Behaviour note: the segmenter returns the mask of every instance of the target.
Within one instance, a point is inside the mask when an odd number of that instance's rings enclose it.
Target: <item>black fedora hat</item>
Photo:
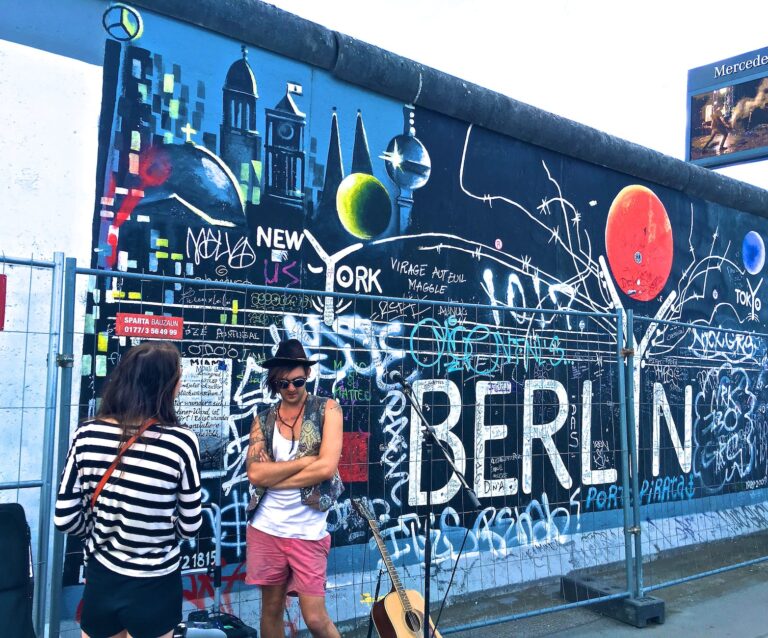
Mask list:
[[[308,359],[302,345],[298,339],[289,339],[280,342],[274,356],[261,363],[261,366],[268,369],[276,367],[293,367],[301,365],[306,366],[312,366],[318,362]]]

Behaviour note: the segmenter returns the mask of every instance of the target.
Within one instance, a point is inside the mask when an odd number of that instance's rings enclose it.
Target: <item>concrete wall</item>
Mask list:
[[[635,380],[642,504],[652,507],[659,531],[683,514],[693,516],[712,539],[763,527],[768,435],[764,381],[765,342],[760,335],[724,336],[711,328],[763,331],[762,290],[768,193],[578,125],[254,2],[140,2],[132,6],[77,0],[54,8],[36,0],[14,4],[0,28],[0,80],[7,98],[0,106],[0,134],[13,164],[0,178],[7,198],[0,226],[4,253],[48,259],[56,249],[105,274],[86,280],[78,304],[81,415],[94,410],[102,382],[132,338],[114,334],[117,312],[183,316],[187,388],[180,409],[203,440],[207,500],[220,508],[224,528],[225,600],[244,619],[257,622],[257,595],[240,587],[246,491],[242,455],[252,414],[267,404],[261,363],[284,336],[298,336],[317,361],[311,390],[337,398],[345,409],[345,496],[328,518],[333,537],[329,587],[333,617],[344,620],[367,613],[377,558],[366,544],[366,524],[350,510],[350,496],[368,497],[406,584],[419,590],[424,538],[414,514],[425,498],[415,420],[390,372],[402,371],[425,400],[454,456],[482,497],[483,512],[466,512],[456,481],[439,465],[434,478],[437,582],[444,587],[464,529],[471,535],[454,596],[554,575],[621,556],[615,324],[604,316],[538,315],[509,307],[606,313],[622,308],[656,320],[685,321],[688,327],[637,321]],[[196,289],[191,281],[197,278],[406,299],[394,301]],[[3,457],[27,454],[42,424],[38,415],[21,423],[21,409],[8,411],[15,439],[0,443]],[[80,595],[78,546],[70,541],[64,580],[65,617],[72,628]],[[212,556],[210,519],[199,543],[190,548],[187,567],[205,566]],[[190,278],[190,284],[143,284],[119,276],[126,271]],[[212,593],[204,578],[187,579],[188,606],[207,606]],[[660,531],[651,552],[704,539]],[[724,506],[750,512],[718,528],[707,523]],[[18,351],[18,336],[0,335],[3,359]],[[1,396],[14,397],[19,390],[4,384]],[[45,363],[36,353],[29,363],[39,371]],[[8,305],[18,315],[25,301]]]

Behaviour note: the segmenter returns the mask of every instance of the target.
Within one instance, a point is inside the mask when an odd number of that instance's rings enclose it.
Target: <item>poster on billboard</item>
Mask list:
[[[768,156],[768,47],[690,70],[688,74],[687,109],[686,160],[707,167],[717,167],[762,159]]]

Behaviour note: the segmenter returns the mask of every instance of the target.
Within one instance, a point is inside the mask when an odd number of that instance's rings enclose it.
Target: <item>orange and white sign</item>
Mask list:
[[[167,316],[126,313],[117,313],[115,331],[118,336],[126,336],[140,338],[158,339],[181,340],[183,336],[183,318]]]

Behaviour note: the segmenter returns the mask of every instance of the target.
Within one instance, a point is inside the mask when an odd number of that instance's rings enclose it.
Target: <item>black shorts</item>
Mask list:
[[[133,638],[156,638],[173,629],[182,620],[182,585],[180,568],[168,575],[156,577],[134,577],[124,576],[112,571],[92,557],[87,564],[81,619],[81,629],[91,638],[108,638],[126,629]]]

